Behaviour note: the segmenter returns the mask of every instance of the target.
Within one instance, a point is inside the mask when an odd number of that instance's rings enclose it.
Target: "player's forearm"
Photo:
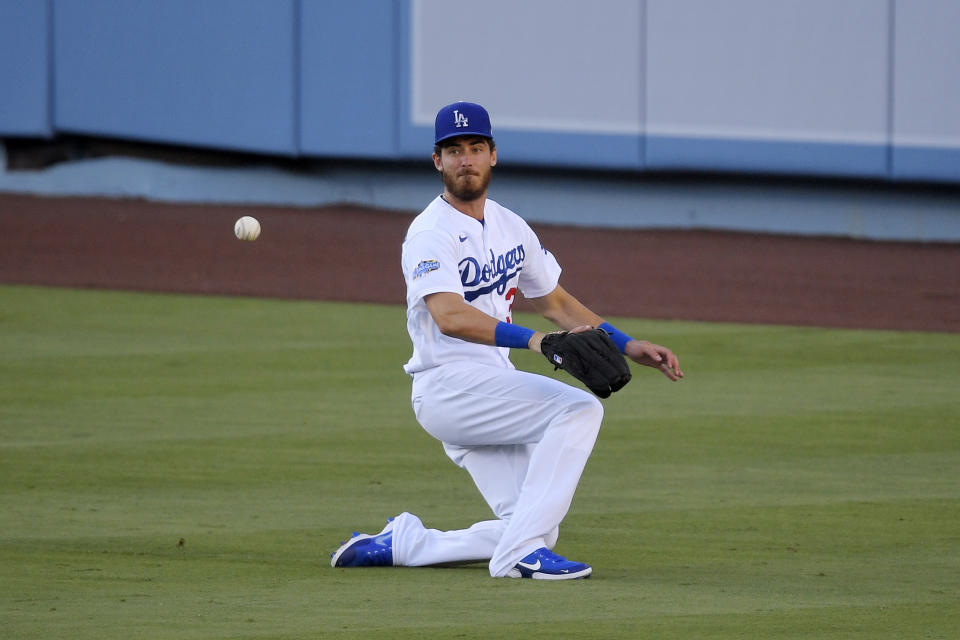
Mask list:
[[[466,304],[463,309],[441,315],[434,318],[441,332],[445,335],[471,342],[489,345],[495,344],[495,337],[498,320]]]
[[[459,296],[452,293],[442,292],[425,297],[425,302],[430,313],[439,330],[445,335],[471,342],[490,345],[495,344],[496,329],[498,320],[468,304]]]
[[[435,313],[434,318],[442,334],[470,342],[494,346],[507,346],[515,348],[526,348],[540,353],[540,343],[545,335],[541,332],[504,323],[469,305],[453,309],[449,309],[444,313]]]

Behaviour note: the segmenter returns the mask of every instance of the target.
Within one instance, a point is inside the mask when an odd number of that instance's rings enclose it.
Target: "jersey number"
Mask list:
[[[512,309],[516,299],[517,288],[513,287],[507,291],[505,296],[505,300],[509,301],[510,305],[508,309],[508,313],[506,319],[506,323],[512,323]]]

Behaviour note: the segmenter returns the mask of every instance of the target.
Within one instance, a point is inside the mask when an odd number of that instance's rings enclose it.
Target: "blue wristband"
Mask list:
[[[625,347],[627,343],[634,339],[630,336],[624,333],[608,323],[605,322],[599,326],[599,328],[605,330],[622,353],[625,353]]]
[[[495,334],[495,344],[499,347],[520,348],[525,349],[529,348],[529,341],[536,331],[528,328],[501,321],[496,327]]]

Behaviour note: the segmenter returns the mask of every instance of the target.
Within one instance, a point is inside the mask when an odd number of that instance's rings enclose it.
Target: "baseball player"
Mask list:
[[[435,119],[434,167],[442,176],[444,189],[410,225],[402,247],[402,266],[407,288],[407,326],[414,352],[404,368],[412,377],[412,406],[417,420],[427,432],[441,442],[447,457],[470,474],[495,517],[462,530],[442,531],[426,528],[418,517],[406,511],[391,519],[379,534],[356,534],[332,554],[332,567],[383,566],[421,566],[445,563],[487,561],[491,576],[561,580],[590,577],[590,565],[569,560],[552,551],[602,423],[603,406],[593,394],[552,378],[516,370],[508,358],[510,348],[546,352],[546,345],[556,337],[599,334],[628,373],[611,387],[589,385],[603,398],[630,378],[623,356],[661,371],[673,382],[683,377],[677,357],[667,348],[627,336],[587,308],[559,284],[561,268],[530,227],[518,216],[486,196],[497,154],[488,112],[478,104],[459,102],[441,108]],[[518,290],[530,301],[538,312],[567,332],[546,334],[512,323],[512,309]],[[551,362],[559,365],[578,356],[551,348]]]

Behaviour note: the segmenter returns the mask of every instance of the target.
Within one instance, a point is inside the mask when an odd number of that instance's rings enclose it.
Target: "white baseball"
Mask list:
[[[241,240],[249,241],[253,241],[257,239],[261,232],[261,227],[259,221],[255,218],[251,216],[244,216],[235,221],[234,231],[237,238]]]

